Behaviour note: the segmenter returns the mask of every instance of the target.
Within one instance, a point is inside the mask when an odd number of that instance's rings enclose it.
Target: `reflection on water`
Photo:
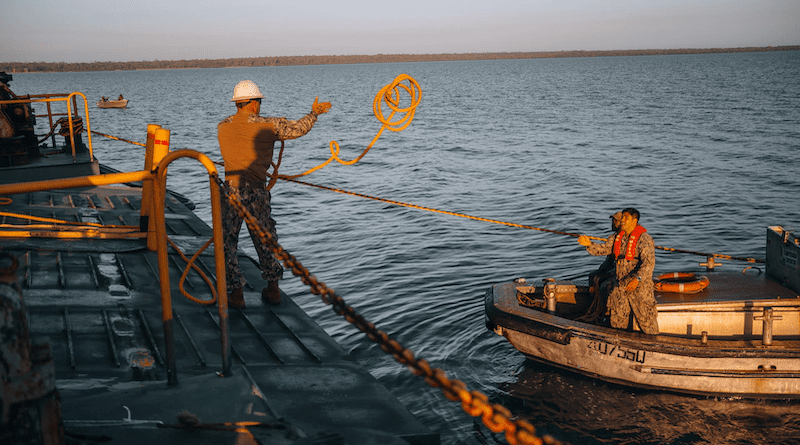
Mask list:
[[[643,443],[666,444],[794,444],[800,436],[800,402],[703,398],[632,389],[595,380],[569,372],[554,372],[549,366],[527,361],[514,382],[502,387],[506,394],[500,399],[515,412],[524,412],[523,418],[534,424],[540,432],[546,431],[577,444],[639,444]]]

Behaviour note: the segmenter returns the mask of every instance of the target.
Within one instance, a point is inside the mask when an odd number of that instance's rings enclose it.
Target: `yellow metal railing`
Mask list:
[[[162,299],[162,310],[164,321],[165,343],[168,337],[167,352],[168,383],[172,385],[177,384],[172,323],[172,312],[170,292],[165,215],[166,177],[167,166],[175,160],[184,157],[190,157],[200,162],[209,171],[210,192],[212,211],[212,222],[218,301],[219,324],[221,335],[222,359],[223,368],[222,375],[226,376],[230,375],[231,365],[229,357],[230,353],[230,346],[228,332],[228,311],[221,210],[220,189],[216,181],[218,173],[214,164],[207,156],[197,151],[185,149],[169,153],[161,160],[153,171],[156,176],[153,186],[153,202],[151,214],[154,218]]]
[[[181,150],[165,154],[152,170],[108,174],[0,185],[0,196],[51,190],[117,184],[140,181],[151,186],[152,195],[147,202],[143,196],[143,203],[149,202],[150,214],[154,218],[148,228],[148,246],[153,246],[157,252],[160,284],[165,345],[167,357],[167,370],[168,384],[177,385],[176,361],[174,343],[173,318],[169,270],[165,211],[167,165],[177,159],[187,157],[198,161],[208,170],[211,193],[212,223],[218,302],[219,322],[222,352],[222,376],[230,375],[231,368],[228,326],[228,311],[221,211],[220,190],[217,182],[218,172],[213,162],[205,155],[193,150]]]
[[[79,96],[83,99],[85,116],[85,123],[87,134],[87,146],[89,151],[90,159],[94,159],[91,136],[91,128],[89,116],[89,109],[88,102],[84,94],[79,92],[75,92],[68,94],[58,94],[28,95],[24,99],[2,100],[0,104],[41,103],[45,103],[47,107],[47,116],[50,129],[57,123],[53,121],[53,117],[58,116],[67,116],[69,128],[70,143],[72,150],[73,162],[76,162],[75,132],[74,133],[73,121],[80,117],[77,112],[78,105],[77,98]],[[54,113],[50,104],[56,102],[65,102],[67,107],[67,113]],[[53,146],[56,147],[55,135],[52,135]]]

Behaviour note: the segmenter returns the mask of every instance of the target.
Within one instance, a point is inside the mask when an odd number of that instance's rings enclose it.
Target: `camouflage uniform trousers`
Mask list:
[[[243,287],[246,281],[240,268],[237,254],[239,233],[242,225],[243,219],[226,199],[222,199],[221,207],[226,264],[226,278],[228,294],[234,289]],[[271,218],[270,193],[267,189],[237,188],[228,186],[228,191],[236,196],[244,206],[273,237],[277,243],[277,233],[275,227],[275,221]],[[281,264],[272,254],[256,237],[252,231],[250,231],[258,256],[263,278],[268,281],[279,281],[283,275],[283,268]]]
[[[615,286],[611,291],[607,303],[610,314],[610,323],[612,327],[622,329],[632,329],[634,319],[642,332],[649,334],[658,334],[658,329],[656,303],[653,292],[654,287],[652,280],[643,280],[634,291],[628,292],[621,286]]]

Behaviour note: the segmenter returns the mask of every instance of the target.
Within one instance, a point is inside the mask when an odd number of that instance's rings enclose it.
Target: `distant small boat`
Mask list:
[[[116,100],[102,100],[97,102],[96,105],[99,108],[125,108],[128,103],[128,99]]]

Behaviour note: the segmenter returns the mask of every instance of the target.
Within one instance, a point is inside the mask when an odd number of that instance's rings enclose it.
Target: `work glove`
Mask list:
[[[312,114],[318,115],[326,113],[330,110],[331,106],[331,102],[318,102],[318,96],[317,96],[312,106]]]

